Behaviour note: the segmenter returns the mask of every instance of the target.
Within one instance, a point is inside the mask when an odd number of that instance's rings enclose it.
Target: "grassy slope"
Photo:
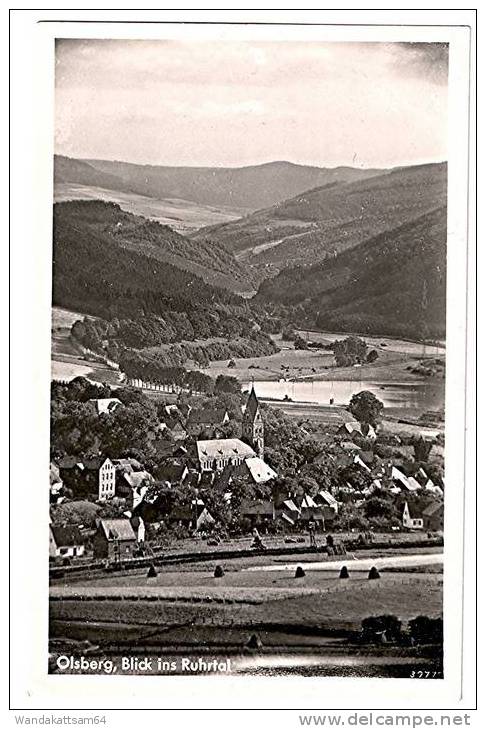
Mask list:
[[[141,216],[168,226],[177,232],[183,234],[208,225],[229,222],[240,217],[250,211],[243,208],[215,207],[194,203],[186,200],[169,198],[159,199],[131,193],[94,186],[65,182],[55,183],[54,192],[55,202],[64,202],[74,200],[100,200],[117,203],[126,212]]]

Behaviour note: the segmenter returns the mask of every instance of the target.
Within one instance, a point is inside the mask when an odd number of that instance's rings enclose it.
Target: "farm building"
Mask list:
[[[61,526],[51,525],[49,536],[49,557],[79,557],[84,555],[85,549],[84,540],[80,530],[77,526]]]
[[[137,537],[129,519],[120,519],[101,519],[98,524],[96,532],[93,541],[94,555],[95,559],[106,559],[115,560],[126,559],[132,557],[137,543]]]
[[[79,496],[96,495],[99,501],[105,501],[111,498],[115,495],[116,485],[116,470],[114,465],[110,459],[99,456],[80,460],[70,457],[65,458],[59,463],[60,476],[66,487],[73,491],[74,495]]]
[[[428,531],[442,531],[444,526],[444,505],[443,501],[434,501],[425,508],[423,512],[423,517],[424,529]]]
[[[405,502],[403,511],[402,522],[404,528],[414,530],[422,530],[424,527],[424,523],[423,514],[422,510],[412,503]]]

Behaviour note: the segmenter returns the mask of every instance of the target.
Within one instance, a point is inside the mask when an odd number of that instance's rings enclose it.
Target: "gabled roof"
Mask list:
[[[55,543],[57,547],[78,546],[83,545],[84,541],[78,526],[61,526],[51,525],[51,530]]]
[[[136,540],[136,536],[129,519],[100,519],[100,525],[108,541],[122,540],[120,541],[129,540]]]
[[[294,502],[292,499],[288,499],[283,502],[283,505],[288,511],[296,513],[300,513],[300,509],[299,508]]]
[[[277,473],[268,465],[265,462],[262,458],[256,456],[245,459],[245,464],[253,480],[256,484],[265,483],[270,480],[277,478]]]
[[[240,512],[243,514],[271,516],[274,514],[274,507],[273,502],[269,500],[259,501],[253,501],[250,499],[242,499],[240,507]]]
[[[167,481],[171,483],[180,482],[183,478],[187,471],[187,466],[184,464],[171,463],[167,463],[162,465],[158,470],[156,475],[160,479],[158,480]]]
[[[190,411],[187,421],[188,425],[196,424],[199,425],[222,424],[227,414],[227,410],[224,408],[207,408],[209,407]]]
[[[358,433],[365,437],[376,437],[376,433],[374,428],[370,425],[365,423],[361,424],[360,422],[354,421],[343,423],[339,430],[345,429],[349,434]]]
[[[408,506],[408,511],[411,519],[422,519],[423,517],[423,512],[421,508],[414,502],[405,502],[404,508],[405,510],[405,506]]]
[[[257,456],[252,448],[238,438],[229,438],[227,439],[197,440],[197,453],[200,461],[225,458],[247,458]]]
[[[121,400],[117,398],[102,398],[98,399],[91,399],[87,401],[95,405],[98,414],[109,413],[113,411],[117,406],[122,404]]]
[[[146,471],[138,471],[140,472],[125,473],[124,476],[125,481],[133,488],[138,488],[147,481],[151,482],[155,481],[152,475]]]
[[[441,501],[432,501],[423,511],[423,515],[426,516],[432,516],[438,512],[438,511],[442,511],[443,513],[444,507],[444,503]]]
[[[246,404],[244,414],[250,416],[253,420],[255,416],[259,409],[259,402],[254,389],[253,384]]]
[[[111,464],[112,463],[110,459],[104,456],[95,456],[91,457],[82,459],[82,466],[87,470],[99,470],[103,464],[107,461]]]
[[[414,491],[421,490],[422,486],[418,482],[413,476],[409,476],[411,477],[408,477],[408,489]]]
[[[330,492],[323,490],[321,490],[318,494],[318,495],[322,501],[330,507],[334,507],[338,506],[338,502]]]
[[[306,494],[303,498],[301,503],[301,507],[302,509],[307,508],[318,508],[318,506],[314,500],[311,496]]]

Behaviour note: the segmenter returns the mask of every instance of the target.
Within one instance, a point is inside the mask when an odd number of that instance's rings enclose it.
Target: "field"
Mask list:
[[[296,663],[301,667],[313,656],[319,664],[344,659],[357,670],[361,663],[384,676],[393,664],[402,663],[409,667],[418,663],[430,664],[431,660],[423,650],[389,647],[378,651],[371,646],[360,647],[352,642],[364,618],[373,615],[394,614],[404,623],[420,614],[436,617],[442,615],[442,575],[437,565],[425,565],[418,571],[389,572],[382,570],[380,580],[368,580],[364,560],[360,565],[351,555],[341,558],[349,567],[350,579],[339,579],[337,570],[315,571],[302,559],[307,574],[297,579],[292,571],[283,571],[266,556],[238,560],[238,568],[228,569],[222,578],[215,578],[207,565],[185,565],[186,569],[160,568],[156,578],[149,578],[143,573],[98,578],[82,583],[54,586],[50,590],[50,649],[52,653],[90,648],[90,653],[114,656],[158,653],[178,655],[194,651],[199,655],[232,655],[238,666],[251,635],[257,634],[261,642],[260,656],[294,655]],[[265,559],[269,571],[248,569],[260,566]],[[393,552],[398,563],[400,549]],[[439,665],[435,655],[433,665]]]
[[[182,234],[210,225],[223,223],[240,218],[248,211],[244,208],[213,207],[180,199],[157,199],[135,194],[70,183],[56,183],[54,193],[55,202],[60,202],[79,199],[111,201],[117,203],[124,211],[151,219],[168,226]]]
[[[82,375],[94,381],[115,384],[119,382],[118,373],[102,363],[96,361],[83,353],[80,347],[73,342],[70,337],[70,328],[75,321],[86,318],[84,314],[69,311],[63,308],[52,306],[51,360],[51,380],[70,380]]]

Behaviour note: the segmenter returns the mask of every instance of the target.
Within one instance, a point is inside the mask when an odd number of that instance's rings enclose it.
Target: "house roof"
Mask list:
[[[330,492],[323,490],[321,490],[318,495],[322,500],[326,504],[331,507],[335,507],[339,505],[337,501],[334,497]]]
[[[423,518],[423,510],[414,502],[405,502],[404,509],[407,504],[410,517],[410,518],[415,519],[419,519]]]
[[[57,547],[74,546],[82,545],[84,542],[82,535],[78,527],[73,525],[69,526],[61,526],[51,525],[51,531]]]
[[[407,478],[397,467],[393,466],[391,472],[391,476],[392,480],[397,481],[399,481],[406,488],[408,488],[408,480]]]
[[[372,437],[376,436],[375,429],[370,425],[366,423],[361,424],[360,422],[354,421],[343,423],[340,429],[344,429],[350,434],[354,433],[358,433],[366,437],[370,436]]]
[[[91,399],[87,401],[95,405],[98,414],[107,413],[112,412],[117,406],[122,404],[121,400],[117,398],[102,398],[98,399]]]
[[[99,470],[103,464],[107,461],[110,463],[112,463],[109,459],[104,456],[95,456],[91,457],[82,459],[82,465],[85,469],[90,470]]]
[[[129,519],[101,519],[100,522],[101,527],[106,537],[109,541],[122,540],[120,541],[129,540],[136,540],[136,536]]]
[[[300,509],[298,507],[294,502],[292,499],[288,499],[283,502],[283,506],[289,511],[297,513],[300,513]]]
[[[268,465],[265,462],[262,458],[256,456],[245,459],[245,464],[249,471],[253,481],[257,484],[266,482],[277,477],[277,473]]]
[[[167,463],[162,465],[158,470],[156,475],[159,479],[163,481],[167,481],[171,483],[178,482],[182,480],[187,470],[187,466],[184,464],[171,463]]]
[[[225,458],[244,458],[257,456],[252,448],[238,438],[229,438],[227,439],[197,440],[197,454],[200,461]]]
[[[255,416],[259,409],[259,402],[254,389],[253,384],[246,404],[245,411],[245,415],[249,415],[254,420]]]
[[[116,469],[126,471],[127,473],[131,473],[139,471],[143,471],[143,467],[140,462],[133,458],[123,458],[121,459],[113,459],[112,463],[114,464]]]
[[[409,490],[411,490],[416,491],[421,489],[422,487],[418,481],[412,476],[408,477],[408,486]]]
[[[444,507],[444,503],[441,501],[432,501],[423,511],[423,516],[434,516],[437,512],[442,511],[443,513]]]
[[[318,508],[318,506],[314,500],[311,496],[306,494],[303,498],[301,504],[301,508]]]
[[[196,424],[197,425],[203,425],[218,424],[222,423],[228,411],[224,408],[202,408],[204,409],[193,410],[190,412],[187,421],[188,425]]]
[[[146,481],[154,482],[154,479],[152,475],[146,471],[138,471],[140,472],[126,473],[124,474],[124,478],[127,483],[133,488],[139,488]]]
[[[274,513],[274,507],[273,502],[269,500],[261,501],[253,501],[249,499],[242,499],[240,507],[240,512],[243,514],[272,516]]]

